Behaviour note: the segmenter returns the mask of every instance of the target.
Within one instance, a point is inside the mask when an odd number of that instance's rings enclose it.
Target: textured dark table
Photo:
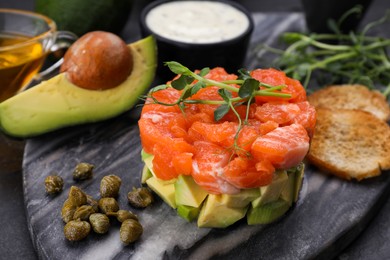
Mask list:
[[[33,247],[31,241],[27,227],[27,222],[24,208],[23,195],[22,170],[21,168],[24,148],[24,141],[11,139],[0,134],[0,224],[1,228],[0,245],[0,259],[36,259],[37,256]],[[338,258],[343,260],[350,259],[390,259],[390,243],[388,242],[390,237],[389,221],[390,211],[390,199],[377,215],[360,235]],[[259,1],[251,0],[242,0],[241,2],[250,10],[254,12],[296,12],[302,10],[301,4],[299,0],[263,0]],[[139,30],[136,23],[138,14],[142,6],[150,1],[143,0],[137,1],[129,20],[128,24],[123,32],[123,38],[129,41],[138,37]],[[385,9],[390,8],[390,4],[388,0],[374,0],[363,22],[370,21],[378,17],[383,15]],[[0,0],[0,8],[16,8],[29,10],[33,10],[34,0],[20,0],[16,1]],[[390,37],[390,30],[384,30],[387,37]]]

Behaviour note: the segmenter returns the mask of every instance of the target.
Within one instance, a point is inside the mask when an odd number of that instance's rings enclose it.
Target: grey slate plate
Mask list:
[[[81,242],[71,243],[64,238],[62,231],[64,225],[60,216],[61,207],[67,196],[66,191],[55,197],[46,195],[44,189],[44,178],[55,171],[65,179],[65,191],[72,185],[77,185],[95,198],[99,197],[99,184],[102,176],[112,173],[119,175],[123,181],[119,201],[122,209],[131,209],[127,202],[126,194],[134,186],[139,186],[142,164],[140,158],[140,144],[136,119],[126,114],[117,118],[97,124],[65,129],[37,138],[29,140],[26,148],[24,164],[24,179],[25,199],[29,229],[39,256],[43,259],[127,259],[131,256],[135,259],[206,259],[210,258],[231,259],[241,259],[251,257],[262,259],[330,259],[355,238],[378,209],[386,197],[390,183],[389,174],[384,174],[378,178],[362,182],[346,182],[323,174],[311,167],[307,167],[303,186],[298,203],[287,215],[275,223],[265,226],[248,226],[242,221],[226,229],[198,229],[194,223],[188,223],[176,215],[175,211],[159,200],[149,208],[142,210],[133,210],[139,217],[145,229],[141,241],[126,247],[119,240],[119,224],[114,222],[108,234],[100,236],[93,234]],[[80,160],[96,164],[94,179],[78,183],[74,182],[71,176],[74,167]]]
[[[176,215],[175,211],[159,200],[150,207],[143,210],[131,209],[127,202],[126,195],[134,186],[139,186],[142,166],[140,155],[141,150],[137,122],[140,109],[135,109],[116,118],[99,123],[73,127],[57,131],[28,140],[26,145],[23,166],[25,200],[28,225],[33,242],[40,259],[216,259],[332,259],[358,235],[386,200],[390,186],[390,178],[388,174],[363,182],[347,182],[328,176],[309,166],[306,169],[304,182],[298,203],[281,220],[269,225],[248,226],[243,220],[226,229],[198,229],[195,223],[188,223]],[[94,197],[98,199],[100,179],[105,175],[113,173],[122,177],[121,194],[119,198],[120,208],[133,210],[138,216],[144,227],[144,233],[139,241],[129,246],[124,246],[119,239],[119,224],[114,222],[108,234],[104,235],[91,234],[86,240],[75,243],[68,242],[63,235],[63,223],[60,216],[61,207],[67,195],[67,191],[53,197],[45,194],[43,182],[46,176],[55,171],[65,179],[65,191],[72,185],[77,185]],[[255,15],[256,25],[253,43],[275,40],[281,32],[296,28],[302,28],[302,17],[298,15],[277,15],[273,16]],[[82,160],[96,165],[94,179],[77,183],[72,180],[71,174],[76,164]],[[253,56],[260,54],[251,52],[248,61],[248,69],[258,65]]]

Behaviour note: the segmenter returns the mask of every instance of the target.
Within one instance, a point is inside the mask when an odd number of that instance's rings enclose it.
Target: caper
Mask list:
[[[122,222],[128,219],[131,219],[138,220],[138,218],[135,214],[130,211],[126,210],[119,210],[116,212],[109,212],[108,211],[107,216],[111,216],[116,217],[119,222]]]
[[[104,176],[101,181],[100,187],[100,191],[101,197],[117,197],[118,195],[121,184],[121,178],[115,175],[107,175],[109,176]]]
[[[120,231],[120,238],[123,243],[128,244],[133,242],[139,239],[143,232],[143,228],[141,224],[136,220],[132,219],[127,219],[121,224]]]
[[[88,205],[83,205],[79,207],[78,207],[74,213],[73,218],[75,220],[79,219],[80,220],[88,220],[90,215],[96,212],[93,208],[92,206]]]
[[[73,202],[73,201],[68,198],[64,203],[61,211],[61,215],[64,222],[67,223],[72,220],[75,212],[77,208],[77,207]]]
[[[104,213],[113,212],[117,212],[119,209],[119,205],[115,199],[113,198],[101,198],[98,203],[99,205],[99,209]]]
[[[78,241],[86,237],[90,232],[91,227],[89,223],[87,221],[73,220],[72,220],[65,225],[64,230],[64,234],[66,238],[70,241]]]
[[[47,193],[50,194],[55,194],[61,192],[63,188],[64,182],[62,178],[60,176],[56,175],[50,175],[45,178],[45,188]]]
[[[89,220],[91,224],[92,228],[95,232],[99,234],[103,234],[107,232],[110,226],[110,222],[108,217],[104,214],[100,213],[94,213],[89,216]]]
[[[78,181],[92,178],[93,174],[94,165],[87,163],[82,162],[82,163],[77,164],[73,172],[73,179]]]
[[[71,186],[68,196],[68,198],[74,205],[78,207],[78,206],[85,205],[87,202],[87,197],[86,195],[79,187],[75,186]]]
[[[133,189],[130,193],[129,191],[128,195],[127,195],[129,203],[133,206],[139,208],[144,208],[150,205],[153,201],[153,196],[149,189],[145,187],[137,188],[133,187]]]
[[[87,205],[88,205],[92,206],[95,212],[98,212],[99,211],[98,202],[97,200],[96,200],[91,196],[87,194],[86,197],[87,195]]]

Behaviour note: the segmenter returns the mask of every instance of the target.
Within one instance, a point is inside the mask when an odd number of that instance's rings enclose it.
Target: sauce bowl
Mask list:
[[[236,2],[227,0],[207,1],[199,1],[158,0],[150,3],[143,9],[140,18],[140,26],[142,36],[153,35],[156,39],[158,51],[158,62],[157,75],[163,80],[171,80],[174,74],[169,71],[168,67],[164,66],[164,62],[169,61],[177,61],[192,70],[201,69],[205,67],[224,67],[227,72],[231,73],[235,72],[243,66],[254,25],[250,12],[241,5]]]

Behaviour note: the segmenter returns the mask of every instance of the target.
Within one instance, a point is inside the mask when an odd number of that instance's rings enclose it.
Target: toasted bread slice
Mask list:
[[[361,180],[367,178],[376,176],[381,174],[381,170],[390,169],[390,129],[388,124],[369,113],[361,110],[338,109],[336,110],[318,107],[317,112],[317,121],[314,135],[311,142],[310,150],[307,157],[310,162],[324,170],[345,179],[354,179]]]
[[[370,91],[367,87],[360,85],[334,85],[319,90],[308,96],[309,103],[316,107],[326,107],[336,109],[358,109],[363,110],[369,112],[373,114],[379,118],[386,121],[390,119],[390,109],[388,104],[385,98],[382,94],[377,91]]]

